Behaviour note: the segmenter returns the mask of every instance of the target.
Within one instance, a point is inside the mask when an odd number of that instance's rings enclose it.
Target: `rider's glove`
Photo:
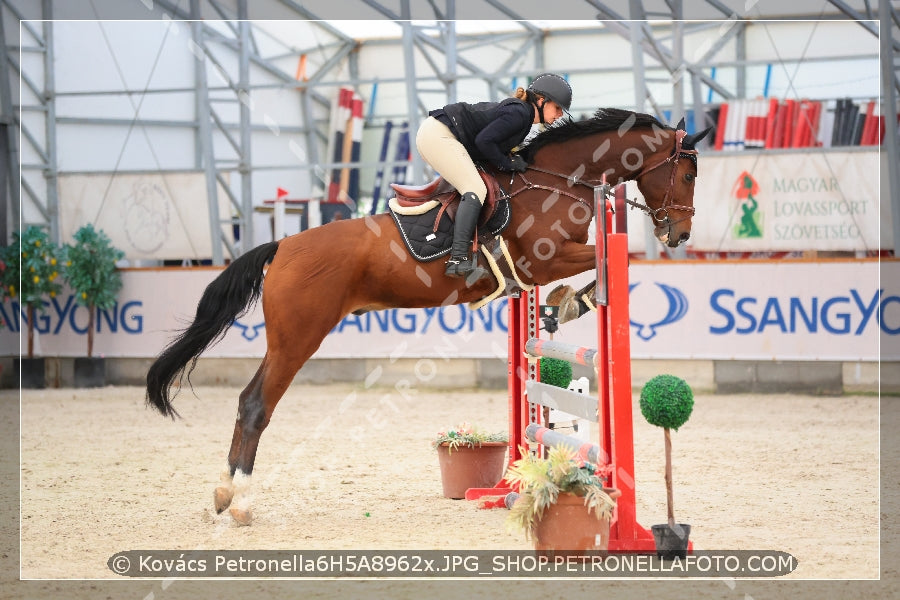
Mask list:
[[[528,165],[524,158],[519,155],[513,155],[510,160],[511,171],[522,172],[527,171]]]

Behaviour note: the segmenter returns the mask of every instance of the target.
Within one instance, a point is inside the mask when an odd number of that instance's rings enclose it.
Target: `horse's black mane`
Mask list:
[[[648,128],[657,127],[668,130],[673,129],[662,123],[652,115],[614,108],[599,108],[591,118],[579,121],[571,121],[559,126],[552,126],[534,137],[520,152],[527,161],[531,162],[536,152],[541,148],[549,144],[561,143],[588,135],[616,130],[628,120],[633,119],[632,128]]]

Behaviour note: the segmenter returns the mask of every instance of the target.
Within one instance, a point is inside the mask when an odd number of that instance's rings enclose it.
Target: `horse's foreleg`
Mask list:
[[[578,318],[592,311],[596,311],[596,301],[595,297],[596,281],[592,281],[581,289],[573,293],[570,297],[566,298],[565,302],[560,304],[559,315],[559,323],[561,324]]]
[[[559,306],[558,320],[560,324],[573,320],[596,308],[593,299],[596,282],[592,281],[581,290],[575,291],[569,286],[559,286],[550,292],[546,299],[547,304]],[[595,246],[591,245],[576,244],[567,246],[565,252],[561,252],[557,264],[563,274],[558,278],[565,278],[595,268],[596,264]]]
[[[562,246],[559,251],[554,254],[551,260],[553,269],[554,279],[561,279],[579,274],[595,268],[596,262],[595,246],[591,245],[576,243],[570,241]]]

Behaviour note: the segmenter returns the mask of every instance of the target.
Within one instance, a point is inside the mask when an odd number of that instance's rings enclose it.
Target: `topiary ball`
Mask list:
[[[676,430],[686,422],[691,414],[694,402],[692,390],[684,380],[676,376],[663,374],[654,377],[648,381],[641,391],[640,400],[641,412],[650,424]]]
[[[545,384],[567,389],[573,377],[573,371],[571,363],[560,359],[548,358],[541,358],[540,363],[540,381]]]

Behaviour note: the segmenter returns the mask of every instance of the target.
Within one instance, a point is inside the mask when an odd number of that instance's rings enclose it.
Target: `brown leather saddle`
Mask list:
[[[430,201],[438,201],[441,206],[435,221],[435,230],[440,219],[445,212],[453,222],[461,197],[461,193],[442,177],[440,176],[428,183],[418,186],[411,186],[391,183],[398,205],[405,208],[413,208]],[[498,182],[494,177],[479,169],[479,173],[486,186],[488,193],[479,216],[478,227],[484,226],[494,215],[497,210],[498,201],[503,195]]]

